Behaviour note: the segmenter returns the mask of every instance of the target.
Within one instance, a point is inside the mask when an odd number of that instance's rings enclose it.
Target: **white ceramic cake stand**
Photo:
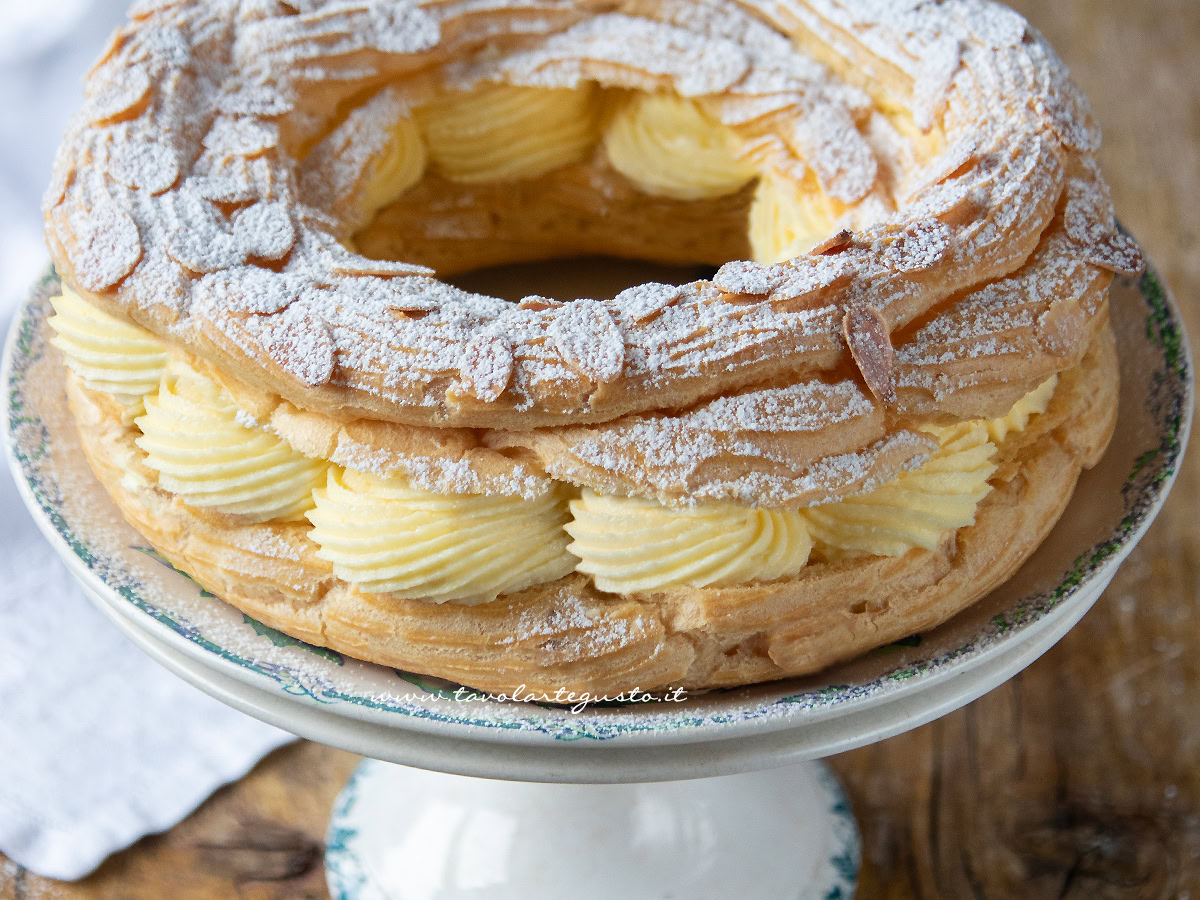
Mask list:
[[[364,663],[284,636],[222,603],[166,564],[119,516],[86,467],[62,398],[60,361],[45,341],[46,299],[58,284],[51,273],[37,287],[11,327],[1,374],[7,400],[7,448],[16,481],[34,518],[93,600],[137,645],[182,677],[231,706],[305,737],[368,756],[337,800],[328,834],[326,864],[331,892],[337,898],[539,898],[543,897],[844,898],[853,895],[859,857],[857,831],[846,800],[827,768],[813,760],[888,737],[962,706],[1027,666],[1062,636],[1094,603],[1165,500],[1186,441],[1193,403],[1190,355],[1177,311],[1155,276],[1117,281],[1111,298],[1122,365],[1121,417],[1113,444],[1100,465],[1084,475],[1068,509],[1050,537],[1011,581],[947,624],[814,677],[650,703],[592,706],[578,713],[544,704],[475,700],[447,682]]]

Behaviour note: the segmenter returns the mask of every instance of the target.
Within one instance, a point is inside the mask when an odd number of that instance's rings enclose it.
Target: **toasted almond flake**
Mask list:
[[[686,289],[681,286],[657,283],[647,283],[626,289],[615,296],[612,302],[622,313],[640,324],[652,319],[685,295]]]
[[[559,311],[550,327],[551,338],[566,364],[594,382],[604,383],[612,381],[620,375],[624,364],[625,344],[622,332],[602,302],[594,300],[578,300]]]
[[[97,82],[88,99],[88,114],[94,124],[103,125],[112,123],[134,112],[146,99],[152,87],[152,81],[145,65],[134,65],[118,69],[115,61],[105,67],[105,77]]]
[[[470,394],[480,400],[486,402],[495,401],[505,390],[511,377],[514,363],[511,344],[506,336],[496,333],[484,333],[469,341],[464,352],[465,361],[462,369],[465,383]]]
[[[842,229],[824,240],[816,244],[809,252],[812,255],[823,255],[839,251],[849,245],[853,239],[853,233],[848,229]]]
[[[290,251],[295,241],[295,230],[286,204],[280,201],[256,203],[238,213],[233,224],[233,239],[246,256],[269,260],[278,260]]]
[[[1137,241],[1124,232],[1112,232],[1099,242],[1088,247],[1085,252],[1085,258],[1090,262],[1102,268],[1118,273],[1133,275],[1140,274],[1146,270],[1146,262]]]
[[[729,294],[753,296],[766,296],[783,277],[778,269],[749,261],[732,261],[721,266],[713,278],[713,283],[720,289]]]
[[[267,324],[265,346],[271,358],[285,371],[311,387],[315,387],[328,383],[333,374],[335,362],[335,342],[327,326],[299,304],[294,304],[264,320]]]
[[[871,308],[848,310],[843,318],[842,329],[847,346],[868,387],[877,399],[889,405],[895,405],[898,401],[894,382],[895,353],[891,343],[886,322],[878,310]]]
[[[524,297],[518,304],[518,309],[537,312],[556,308],[565,305],[563,301],[553,299],[535,295]]]
[[[170,189],[180,177],[180,166],[177,154],[171,146],[157,142],[145,141],[129,141],[115,144],[109,156],[108,172],[115,180],[131,188],[144,190],[152,194],[160,194]]]
[[[95,203],[87,213],[76,212],[69,217],[69,227],[74,236],[70,259],[78,285],[86,290],[103,291],[115,285],[132,271],[142,256],[143,249],[137,224],[131,215],[111,200]]]

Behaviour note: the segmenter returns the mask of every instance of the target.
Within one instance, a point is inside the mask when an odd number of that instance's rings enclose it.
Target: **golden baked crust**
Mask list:
[[[136,433],[104,399],[68,374],[68,392],[84,449],[94,470],[125,516],[161,553],[211,591],[251,615],[294,636],[371,661],[439,676],[490,691],[575,689],[597,692],[677,686],[695,689],[748,683],[806,673],[941,623],[1007,579],[1042,541],[1066,506],[1080,471],[1099,460],[1115,426],[1118,373],[1114,339],[1102,310],[1103,323],[1079,366],[1063,372],[1049,408],[1023,432],[1002,443],[992,491],[979,506],[975,524],[950,535],[936,551],[914,550],[901,557],[871,557],[810,565],[793,578],[726,588],[676,588],[623,597],[602,593],[577,574],[473,607],[366,595],[335,578],[300,524],[240,525],[202,517],[153,485],[153,473],[143,467],[133,441]]]
[[[386,569],[412,563],[377,548],[410,537],[408,525],[379,536],[373,513],[340,511],[316,485],[317,518],[350,525],[320,548],[304,522],[248,523],[215,500],[203,511],[170,494],[135,442],[139,429],[198,480],[238,482],[227,461],[195,463],[188,415],[132,420],[130,410],[69,375],[68,389],[89,461],[125,515],[166,557],[238,608],[295,636],[363,658],[494,690],[714,687],[801,674],[941,622],[1004,580],[1033,552],[1066,505],[1079,472],[1103,452],[1115,420],[1117,371],[1105,297],[1114,272],[1140,268],[1137,246],[1118,230],[1095,158],[1099,138],[1086,104],[1049,48],[1014,12],[983,0],[883,4],[869,0],[536,0],[255,3],[143,0],[87,78],[87,99],[61,146],[44,206],[48,243],[65,284],[102,310],[150,329],[167,344],[164,391],[178,365],[205,383],[230,437],[267,432],[290,466],[326,459],[371,485],[396,476],[416,497],[553,498],[566,518],[566,484],[676,507],[710,502],[788,512],[870,492],[940,450],[934,426],[1001,416],[1033,389],[1060,377],[1049,409],[1000,446],[990,493],[935,550],[817,562],[780,581],[607,595],[580,573],[474,605],[450,591],[445,604],[356,590],[322,555]],[[458,289],[434,277],[487,265],[579,253],[723,264],[710,281],[637,285],[611,298],[507,302]],[[633,165],[643,148],[608,141],[633,92],[713,126],[726,196],[659,197]],[[558,109],[567,141],[546,147],[547,168],[510,156],[500,168],[524,177],[492,183],[474,150],[433,141],[500,94],[517,105],[534,94],[534,112]],[[755,230],[776,221],[780,183],[809,211],[765,252]],[[436,539],[453,544],[462,521],[446,516]],[[510,143],[532,118],[503,118]],[[402,174],[400,186],[375,183],[378,167]],[[562,533],[563,548],[550,578],[574,564]],[[266,475],[245,490],[274,490]]]
[[[790,383],[849,364],[842,328],[847,310],[873,309],[898,351],[895,412],[902,416],[997,414],[997,392],[1017,396],[1081,357],[1110,271],[1137,268],[1137,248],[1118,232],[1093,157],[1099,139],[1085,104],[1048,46],[1009,9],[973,0],[921,5],[818,0],[654,3],[553,0],[525,3],[367,2],[334,6],[177,1],[139,3],[87,80],[88,99],[61,147],[45,202],[46,231],[58,271],[88,298],[211,360],[232,375],[314,412],[406,423],[513,429],[610,421],[622,415],[682,407],[750,385]],[[362,222],[345,212],[372,158],[369,153],[324,154],[320,144],[349,122],[359,129],[348,147],[377,148],[386,118],[353,115],[355,102],[386,85],[390,102],[418,106],[448,87],[482,82],[572,87],[583,78],[611,89],[668,90],[700,100],[774,171],[811,171],[824,194],[844,206],[850,236],[778,265],[730,264],[712,282],[635,288],[609,300],[511,304],[450,288],[413,263],[368,259],[343,247]],[[588,185],[580,201],[593,218],[609,215],[612,228],[579,235],[595,252],[628,252],[631,239],[669,259],[656,226],[588,180],[614,178],[600,154],[579,171],[555,173],[536,193],[534,221],[574,183]],[[430,219],[434,184],[383,215],[366,244],[420,253],[410,223]],[[494,262],[507,237],[503,209],[456,245]],[[517,233],[510,256],[528,256]]]

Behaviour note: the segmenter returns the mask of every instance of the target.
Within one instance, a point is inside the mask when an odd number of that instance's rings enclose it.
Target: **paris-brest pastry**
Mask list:
[[[779,0],[139,0],[86,79],[86,99],[61,145],[45,200],[46,233],[63,286],[49,322],[68,368],[67,389],[89,463],[125,517],[163,555],[225,601],[292,636],[361,658],[490,690],[703,689],[804,674],[941,623],[1006,580],[1046,536],[1114,429],[1118,374],[1106,298],[1113,273],[1140,269],[1138,248],[1118,230],[1096,160],[1098,128],[1059,59],[1017,13],[984,1]],[[444,278],[498,264],[585,254],[714,266],[710,281],[637,285],[608,298],[500,300],[451,286]]]

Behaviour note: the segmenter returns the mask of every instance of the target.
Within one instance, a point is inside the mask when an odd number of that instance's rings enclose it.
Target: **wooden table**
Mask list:
[[[864,833],[864,866],[859,898],[1200,898],[1200,522],[1200,450],[1194,450],[1183,466],[1172,499],[1094,610],[1062,642],[1021,675],[962,710],[904,735],[832,760],[850,790]],[[1200,0],[1021,0],[1015,4],[1056,46],[1093,102],[1106,134],[1101,158],[1122,219],[1139,238],[1180,300],[1190,333],[1200,339],[1200,34]],[[357,761],[355,756],[304,741],[276,752],[239,783],[219,792],[182,824],[109,859],[95,875],[69,886],[36,877],[0,856],[0,900],[49,897],[173,898],[325,898],[320,845],[334,796]]]

